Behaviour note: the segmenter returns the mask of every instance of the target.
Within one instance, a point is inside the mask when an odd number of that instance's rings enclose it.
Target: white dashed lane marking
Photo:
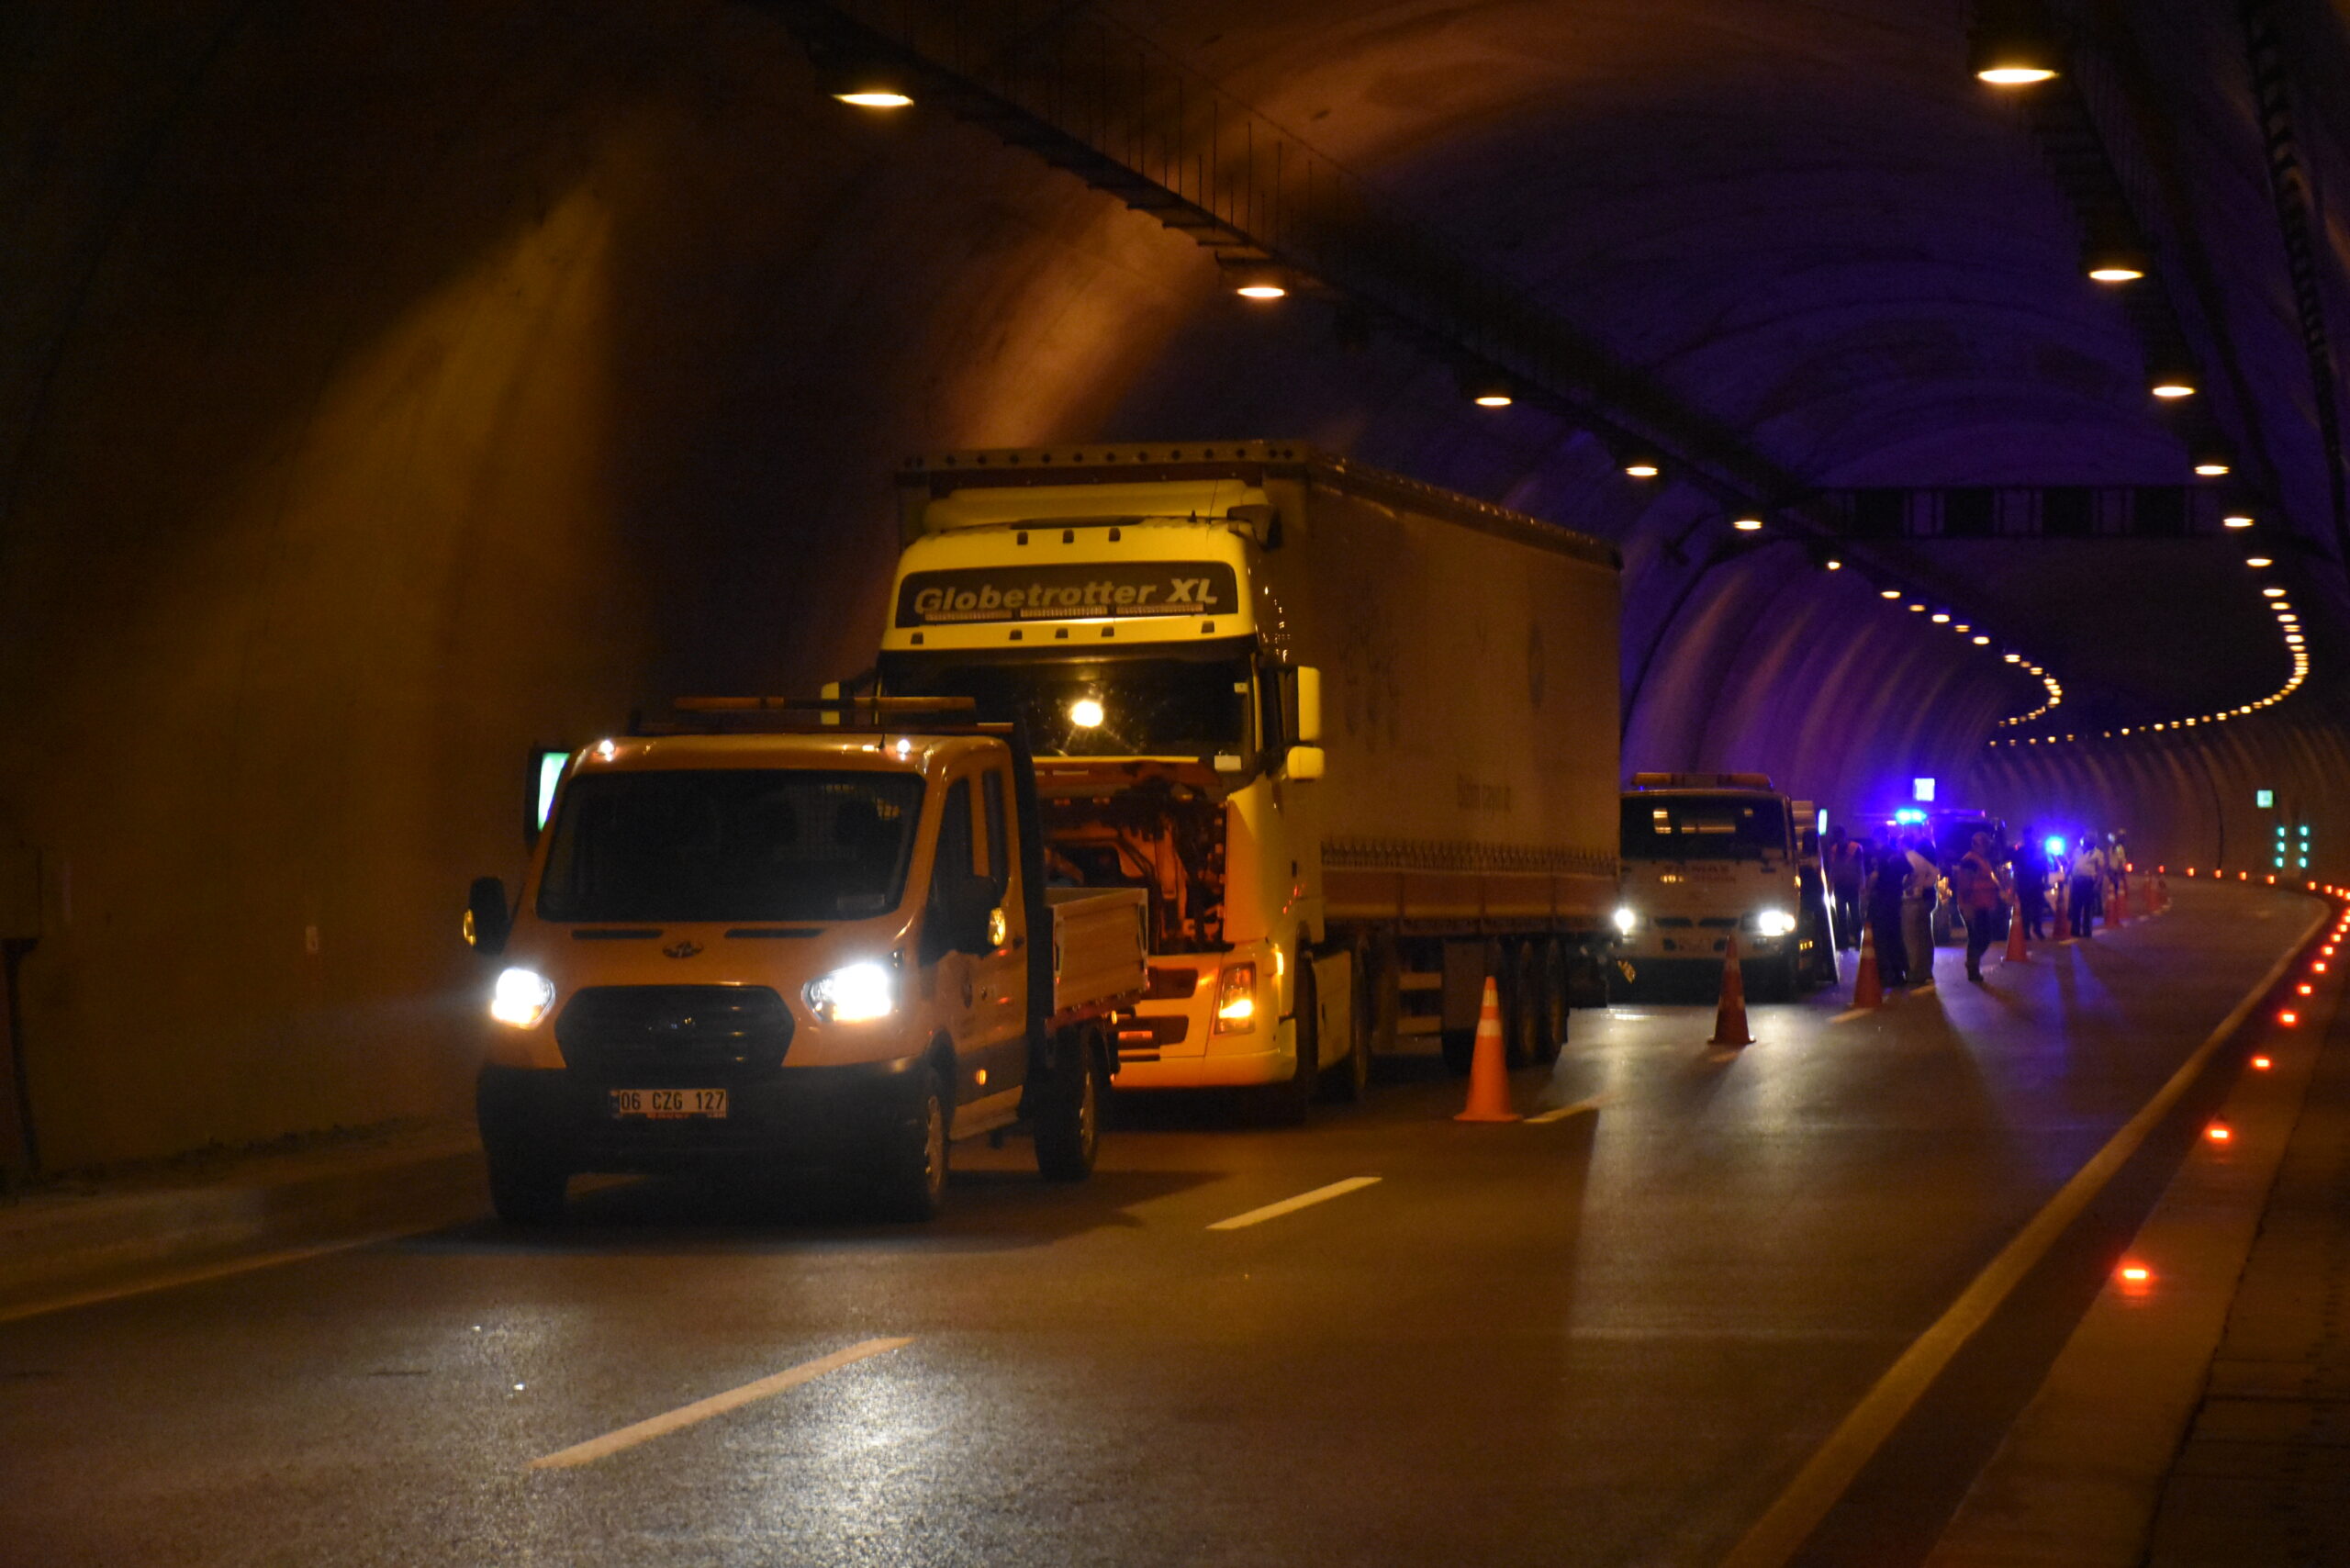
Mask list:
[[[1370,1186],[1381,1181],[1380,1177],[1352,1177],[1255,1209],[1213,1223],[1206,1227],[1211,1230],[1232,1230],[1254,1226]]]
[[[871,1338],[766,1377],[532,1461],[527,1468],[534,1470],[578,1467],[744,1406],[772,1396],[861,1361],[899,1349],[912,1342],[911,1338]]]

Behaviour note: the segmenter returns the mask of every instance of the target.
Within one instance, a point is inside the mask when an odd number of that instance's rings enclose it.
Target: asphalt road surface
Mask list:
[[[1322,1110],[1301,1130],[1257,1128],[1216,1101],[1126,1110],[1089,1184],[1040,1183],[1024,1144],[959,1146],[947,1217],[926,1227],[871,1225],[812,1195],[778,1212],[680,1181],[610,1184],[576,1199],[573,1224],[540,1238],[478,1224],[0,1326],[0,1561],[9,1564],[1143,1564],[1479,1563],[1713,1564],[1724,1558],[1869,1389],[2284,954],[2315,909],[2270,893],[2184,890],[2175,913],[1965,985],[1956,952],[1942,952],[1945,986],[1886,1013],[1840,1018],[1837,998],[1753,1010],[1755,1047],[1709,1050],[1707,1008],[1652,1005],[1580,1014],[1556,1072],[1516,1076],[1521,1109],[1577,1107],[1545,1122],[1456,1126],[1460,1087],[1427,1065],[1393,1064],[1366,1107]],[[1914,1562],[2024,1397],[2184,1147],[2193,1093],[1877,1453],[1803,1561]]]

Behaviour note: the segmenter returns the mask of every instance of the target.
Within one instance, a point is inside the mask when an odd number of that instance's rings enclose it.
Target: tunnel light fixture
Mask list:
[[[1227,260],[1221,263],[1223,278],[1226,286],[1238,297],[1254,301],[1268,302],[1281,299],[1290,293],[1292,281],[1286,270],[1270,262]]]
[[[2004,661],[2010,664],[2021,664],[2023,655],[2014,653],[2008,653],[2003,655]]]
[[[1741,517],[1734,520],[1731,526],[1736,530],[1744,532],[1759,532],[1764,526],[1762,519],[1751,517]]]
[[[1823,569],[1830,571],[1837,571],[1842,568],[1843,563],[1838,558],[1831,557],[1823,562]]]
[[[863,109],[888,111],[909,107],[915,102],[910,91],[911,84],[903,72],[887,61],[869,59],[820,61],[820,72],[825,91],[836,101]]]
[[[1912,612],[1924,612],[1927,607],[1921,602],[1911,601],[1906,606],[1907,610]]]
[[[1972,638],[1973,644],[1979,646],[1987,646],[1991,641],[1986,635],[1976,635]]]
[[[2248,529],[2254,526],[2255,521],[2251,516],[2241,514],[2228,514],[2221,519],[2223,527],[2232,530],[2240,530]]]
[[[1930,617],[1931,622],[1938,624],[1949,624],[1952,618],[1947,612],[1935,612]]]
[[[2272,585],[2261,590],[2264,596],[2271,598],[2280,598],[2288,591],[2281,587]]]
[[[1888,600],[1898,600],[1901,597],[1900,589],[1893,588],[1886,588],[1880,591],[1880,598]]]
[[[2209,477],[2223,476],[2231,473],[2231,465],[2223,462],[2213,461],[2196,464],[2194,471],[2199,476]]]
[[[1662,465],[1661,455],[1645,448],[1632,448],[1622,453],[1622,472],[1631,478],[1642,480],[1655,479],[1661,476]]]
[[[2265,556],[2254,555],[2245,558],[2245,565],[2249,567],[2256,569],[2267,567],[2273,564],[2272,559]]]
[[[1511,407],[1515,400],[1515,388],[1506,377],[1485,372],[1470,372],[1462,374],[1460,384],[1462,395],[1478,407],[1497,409]]]
[[[2046,12],[2038,0],[1979,0],[1968,42],[1967,68],[1982,82],[2006,89],[2027,86],[2053,79],[2062,67],[2062,50]]]
[[[2197,388],[2190,378],[2176,374],[2166,374],[2156,378],[2149,388],[2153,396],[2168,400],[2182,399],[2196,395]]]
[[[2143,249],[2127,232],[2115,232],[2123,226],[2110,223],[2104,226],[2105,231],[2093,237],[2084,254],[2084,267],[2087,276],[2094,281],[2109,286],[2119,286],[2144,279],[2153,263]]]

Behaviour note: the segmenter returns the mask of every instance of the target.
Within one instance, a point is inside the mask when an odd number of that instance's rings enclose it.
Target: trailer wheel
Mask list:
[[[543,1152],[508,1140],[487,1140],[484,1147],[487,1169],[487,1182],[494,1211],[503,1224],[520,1226],[545,1226],[559,1223],[565,1215],[569,1171]]]
[[[1074,1031],[1064,1042],[1064,1051],[1046,1096],[1044,1111],[1035,1128],[1035,1151],[1039,1171],[1048,1181],[1071,1182],[1085,1180],[1093,1169],[1098,1153],[1102,1085],[1097,1038],[1091,1030]]]
[[[945,1092],[935,1068],[926,1064],[918,1070],[919,1080],[910,1108],[885,1122],[878,1156],[874,1195],[877,1208],[888,1217],[922,1222],[934,1217],[943,1206],[948,1159],[947,1115]]]

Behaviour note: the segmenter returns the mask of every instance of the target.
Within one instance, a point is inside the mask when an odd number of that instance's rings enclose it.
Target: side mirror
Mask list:
[[[478,952],[492,956],[502,952],[510,934],[510,914],[501,878],[482,876],[471,883],[463,924],[464,939]]]
[[[1319,745],[1299,745],[1291,747],[1287,753],[1285,765],[1286,776],[1292,782],[1319,779],[1324,776],[1326,758],[1325,750]]]
[[[1306,745],[1317,745],[1323,738],[1322,691],[1322,672],[1315,666],[1301,666],[1296,668],[1296,740]]]

